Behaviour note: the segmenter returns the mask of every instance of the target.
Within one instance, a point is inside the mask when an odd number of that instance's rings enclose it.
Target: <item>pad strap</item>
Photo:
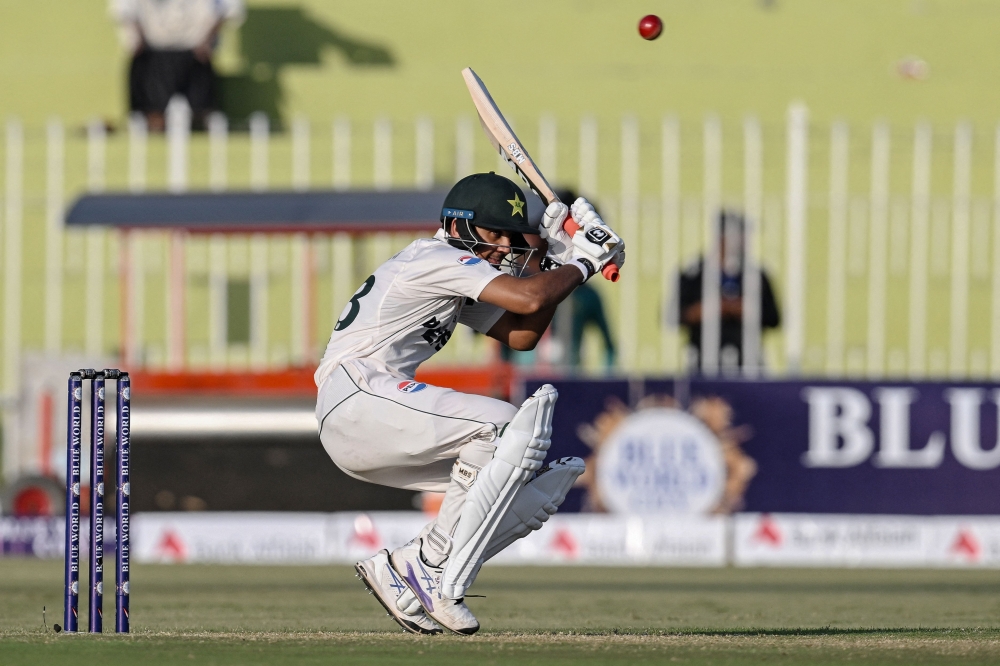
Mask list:
[[[424,536],[431,547],[440,555],[446,556],[451,553],[453,542],[451,537],[447,534],[435,523],[434,523]]]

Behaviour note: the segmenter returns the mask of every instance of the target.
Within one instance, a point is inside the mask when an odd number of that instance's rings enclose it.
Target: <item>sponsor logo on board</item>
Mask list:
[[[721,444],[712,432],[697,418],[678,409],[652,408],[640,411],[628,417],[611,435],[598,456],[597,481],[603,499],[610,510],[617,513],[652,513],[709,514],[722,498],[726,477],[726,472]]]
[[[745,429],[733,427],[731,407],[719,398],[698,398],[684,411],[672,397],[652,395],[643,399],[634,411],[619,402],[610,402],[606,411],[589,427],[581,429],[581,437],[594,452],[586,465],[595,472],[581,484],[587,489],[583,504],[590,511],[630,514],[668,514],[693,516],[731,513],[740,509],[749,483],[756,472],[756,464],[742,450],[741,445],[747,436]]]

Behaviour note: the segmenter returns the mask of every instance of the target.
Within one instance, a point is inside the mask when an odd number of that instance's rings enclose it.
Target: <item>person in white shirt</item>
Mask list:
[[[245,15],[243,0],[110,0],[110,12],[119,24],[123,43],[132,55],[129,74],[130,110],[144,114],[150,131],[161,132],[165,126],[165,110],[171,97],[181,94],[188,99],[195,127],[203,126],[208,113],[215,109],[215,75],[211,59],[218,40],[218,34],[225,21],[241,22]]]
[[[382,265],[358,289],[341,312],[315,377],[318,388],[317,413],[321,442],[334,462],[351,477],[392,487],[446,493],[439,514],[414,540],[390,553],[384,550],[355,566],[360,577],[401,627],[416,633],[439,633],[441,625],[456,633],[473,634],[480,626],[462,599],[484,561],[540,525],[555,511],[584,465],[579,458],[560,459],[542,467],[549,441],[556,389],[546,384],[519,408],[502,401],[429,385],[413,379],[418,366],[446,344],[457,324],[464,324],[517,350],[532,350],[548,326],[558,304],[608,263],[624,264],[624,244],[582,197],[572,204],[573,217],[582,227],[573,238],[562,229],[570,208],[560,202],[548,205],[539,229],[528,224],[525,194],[515,183],[493,173],[466,176],[447,194],[441,214],[442,228],[433,237],[416,240]],[[540,235],[547,243],[547,255],[539,262],[524,235]]]

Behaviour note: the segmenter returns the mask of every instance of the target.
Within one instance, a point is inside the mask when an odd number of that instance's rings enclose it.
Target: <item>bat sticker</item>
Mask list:
[[[525,159],[525,156],[517,144],[512,142],[508,145],[508,149],[516,163],[519,164],[523,163]]]

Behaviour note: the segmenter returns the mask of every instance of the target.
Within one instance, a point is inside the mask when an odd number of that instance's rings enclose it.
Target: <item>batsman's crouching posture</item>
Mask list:
[[[381,266],[359,288],[341,313],[315,377],[319,387],[317,413],[322,443],[337,466],[355,478],[392,487],[446,493],[438,516],[407,544],[390,553],[384,550],[355,566],[361,578],[395,620],[409,632],[434,634],[444,628],[462,634],[474,634],[480,625],[462,599],[483,562],[545,522],[555,512],[584,466],[579,458],[563,458],[544,465],[557,391],[545,384],[519,408],[502,401],[414,382],[417,366],[444,346],[459,322],[519,350],[533,349],[549,324],[558,303],[609,263],[624,264],[624,244],[583,198],[572,204],[573,217],[582,227],[572,239],[562,228],[569,209],[559,202],[548,205],[539,230],[527,223],[524,191],[508,179],[491,173],[468,176],[455,185],[446,197],[441,215],[442,227],[433,238],[416,240]],[[539,235],[548,242],[548,255],[538,262],[523,235]]]

